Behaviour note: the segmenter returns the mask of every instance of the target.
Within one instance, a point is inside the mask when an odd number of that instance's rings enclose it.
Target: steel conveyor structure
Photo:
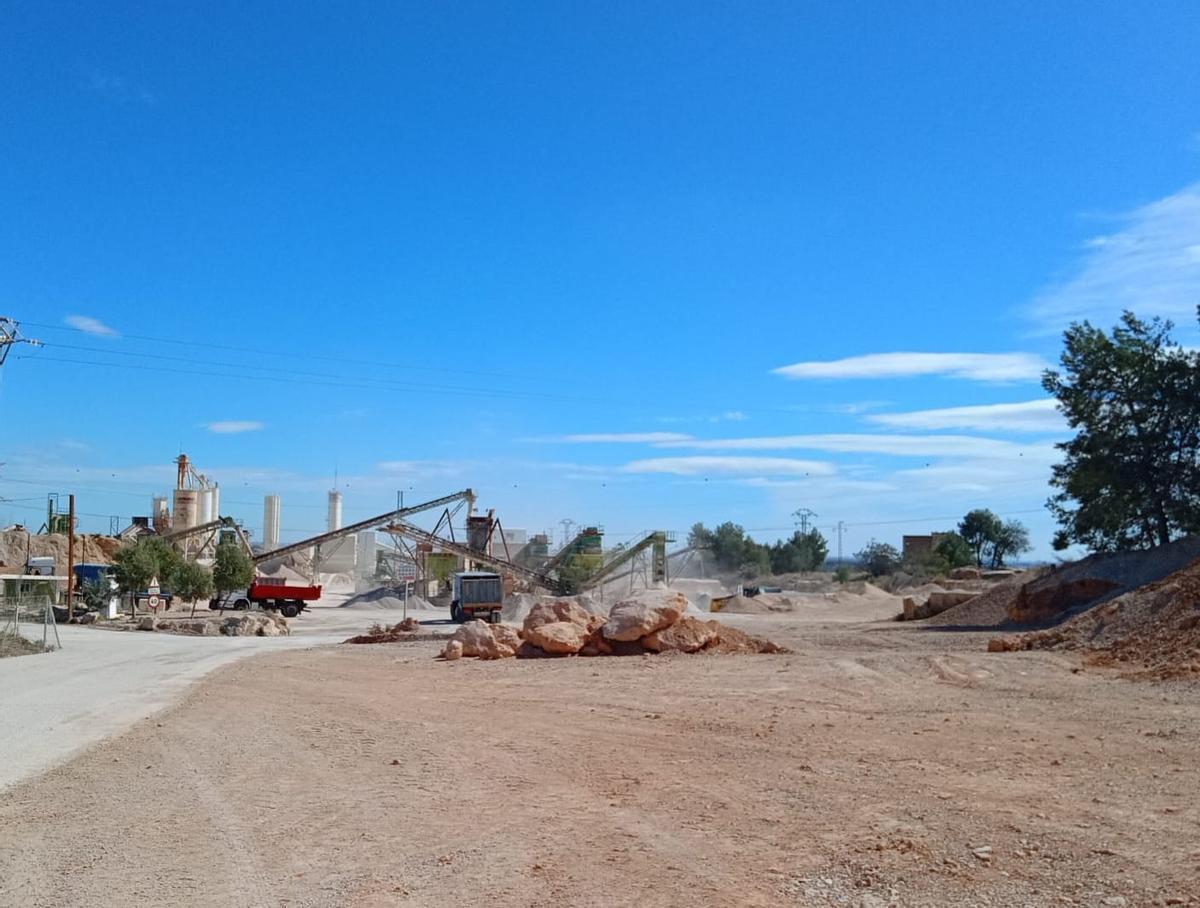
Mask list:
[[[560,584],[555,578],[541,571],[529,568],[488,553],[476,550],[465,544],[449,540],[402,520],[398,520],[380,529],[385,532],[406,537],[415,541],[436,546],[443,550],[511,574],[554,592],[560,592]]]
[[[585,590],[600,584],[621,566],[630,562],[648,548],[653,548],[651,566],[652,578],[654,582],[667,582],[667,566],[666,545],[673,540],[673,534],[665,531],[651,531],[643,538],[602,565],[599,570],[581,581],[580,590]]]
[[[317,548],[324,543],[365,530],[378,529],[385,529],[387,524],[401,519],[406,516],[446,506],[454,502],[464,500],[473,503],[475,497],[472,489],[468,489],[415,505],[397,509],[350,525],[293,543],[253,556],[253,560],[257,564],[310,548]]]
[[[673,534],[663,531],[653,531],[603,565],[593,574],[573,584],[565,578],[553,575],[547,567],[533,569],[473,548],[465,544],[449,540],[402,520],[398,520],[381,529],[387,532],[430,545],[523,579],[558,594],[569,594],[575,585],[574,592],[581,592],[602,582],[617,569],[630,562],[647,549],[652,548],[652,572],[654,580],[667,581],[666,546],[673,539]],[[561,568],[571,560],[556,557],[551,567]]]

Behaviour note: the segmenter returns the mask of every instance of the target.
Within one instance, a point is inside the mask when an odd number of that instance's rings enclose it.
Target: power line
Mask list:
[[[525,392],[508,390],[428,385],[408,382],[404,383],[378,379],[351,379],[324,381],[312,380],[313,373],[291,373],[283,376],[265,375],[246,375],[243,370],[255,368],[248,364],[217,363],[213,365],[224,366],[233,371],[219,371],[171,368],[172,374],[241,381],[251,380],[279,382],[294,385],[298,383],[317,386],[371,390],[387,390],[458,396],[476,396],[494,399],[515,398],[600,403],[602,398],[571,397],[537,392]],[[145,370],[151,368],[145,364],[112,362],[52,356],[18,356],[17,359],[28,359],[35,362],[53,362],[124,370],[136,369]],[[156,357],[152,354],[114,352],[108,355],[123,356]],[[335,379],[339,376],[326,376]]]
[[[117,339],[139,340],[154,343],[179,345],[191,348],[201,347],[262,356],[283,357],[294,357],[294,352],[239,346],[197,341],[190,338],[186,340],[145,335],[121,333]],[[485,377],[527,378],[515,373],[457,369],[424,365],[416,367],[421,371],[430,371],[477,375]],[[26,324],[48,330],[79,333],[91,336],[92,332],[71,326],[32,322],[24,322]],[[305,352],[305,359],[318,360],[345,364],[349,361],[344,358]],[[397,366],[395,362],[381,361],[353,360],[354,365],[370,365],[393,369]]]

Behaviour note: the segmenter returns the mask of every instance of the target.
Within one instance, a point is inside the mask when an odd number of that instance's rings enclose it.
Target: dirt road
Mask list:
[[[174,708],[0,798],[0,905],[34,906],[123,904],[227,906],[524,905],[1135,905],[1200,903],[1200,704],[1195,687],[1129,683],[1095,671],[1076,673],[1073,658],[1047,653],[985,654],[979,636],[917,632],[902,625],[818,626],[773,619],[755,625],[796,648],[795,655],[439,663],[430,644],[330,648],[265,655],[218,669]]]
[[[258,653],[336,643],[367,628],[377,618],[371,613],[330,608],[311,611],[292,622],[293,636],[269,638],[194,637],[154,633],[114,633],[92,627],[64,626],[57,629],[61,649],[51,653],[0,661],[0,790],[65,760],[75,753],[176,702],[195,681],[221,665]],[[41,640],[41,625],[24,628],[29,639]]]

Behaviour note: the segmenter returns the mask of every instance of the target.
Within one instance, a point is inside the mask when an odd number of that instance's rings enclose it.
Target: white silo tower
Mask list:
[[[280,515],[280,500],[278,495],[267,495],[264,499],[263,543],[264,551],[272,551],[279,547]]]
[[[327,531],[339,530],[342,526],[342,495],[339,491],[331,490],[328,494]]]

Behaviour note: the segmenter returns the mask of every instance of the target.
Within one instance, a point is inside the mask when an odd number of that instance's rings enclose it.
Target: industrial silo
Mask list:
[[[173,491],[173,504],[172,529],[177,531],[195,526],[198,521],[198,511],[199,507],[198,490],[178,488]]]

